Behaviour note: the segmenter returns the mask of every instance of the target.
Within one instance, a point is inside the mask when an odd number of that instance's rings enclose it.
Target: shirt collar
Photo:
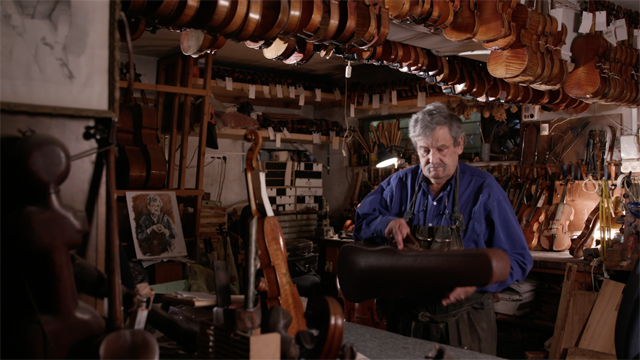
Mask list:
[[[457,175],[457,173],[461,168],[459,161],[457,168],[452,177],[448,179],[442,191],[438,197],[443,196],[449,197],[455,183],[455,179]],[[422,185],[423,189],[427,190],[429,194],[432,194],[428,187],[430,180],[426,177],[422,171],[422,167],[418,165],[419,169],[419,179],[422,178],[424,179]]]

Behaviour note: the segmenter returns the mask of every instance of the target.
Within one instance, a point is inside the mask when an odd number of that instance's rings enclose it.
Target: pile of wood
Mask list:
[[[575,283],[577,266],[573,264],[568,264],[557,316],[549,359],[616,359],[616,354],[614,340],[616,319],[625,284],[605,279],[599,292],[577,290],[573,290]]]

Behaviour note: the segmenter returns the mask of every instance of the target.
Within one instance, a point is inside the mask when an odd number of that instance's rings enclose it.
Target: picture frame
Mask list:
[[[137,260],[147,260],[188,256],[181,224],[175,191],[129,191],[125,193],[136,255]]]
[[[119,37],[117,28],[120,1],[98,0],[55,0],[38,2],[35,8],[27,6],[19,0],[0,1],[1,30],[0,75],[0,109],[6,111],[89,117],[113,118],[118,116],[119,83]]]

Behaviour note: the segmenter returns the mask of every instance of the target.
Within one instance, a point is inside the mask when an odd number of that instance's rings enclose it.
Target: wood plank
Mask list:
[[[567,357],[567,352],[569,348],[577,346],[586,324],[592,309],[598,296],[598,292],[575,290],[572,295],[569,307],[569,311],[564,333],[560,347],[560,354],[559,359],[563,359]]]
[[[625,284],[605,279],[598,296],[578,347],[584,349],[598,351],[610,354],[615,354],[615,346],[614,342],[615,328],[615,324],[622,295]]]
[[[568,349],[567,360],[603,360],[616,359],[616,355],[597,351],[590,350],[574,347]]]
[[[206,90],[194,88],[175,86],[159,84],[152,84],[146,83],[134,82],[134,89],[143,90],[149,90],[159,92],[181,94],[185,94],[197,96],[206,96]],[[124,88],[128,88],[128,82],[120,79],[119,83],[119,87]]]
[[[576,277],[577,266],[573,264],[569,263],[566,266],[564,281],[555,325],[552,343],[549,355],[549,359],[559,359],[560,353],[560,346],[563,341],[568,314],[570,301],[573,294],[572,290]]]

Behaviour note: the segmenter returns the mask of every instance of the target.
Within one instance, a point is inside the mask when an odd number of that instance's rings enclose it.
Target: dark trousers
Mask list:
[[[397,299],[387,300],[387,330],[403,335],[427,340],[496,356],[497,347],[497,326],[491,293],[477,293],[463,301],[447,306],[441,305],[441,296],[432,296],[418,295]]]

